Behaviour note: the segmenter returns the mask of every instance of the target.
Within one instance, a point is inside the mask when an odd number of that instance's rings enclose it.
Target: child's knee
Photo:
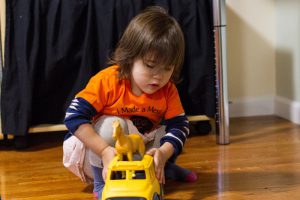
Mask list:
[[[128,129],[126,121],[123,118],[115,116],[111,116],[103,115],[105,116],[101,116],[97,121],[94,126],[95,131],[111,146],[115,146],[115,141],[112,136],[113,134],[113,127],[112,125],[113,121],[118,120],[119,120],[123,130],[126,133],[128,133]]]

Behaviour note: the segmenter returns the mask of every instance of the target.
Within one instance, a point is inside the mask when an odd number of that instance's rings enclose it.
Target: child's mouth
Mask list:
[[[151,87],[156,88],[160,85],[157,84],[150,84]]]

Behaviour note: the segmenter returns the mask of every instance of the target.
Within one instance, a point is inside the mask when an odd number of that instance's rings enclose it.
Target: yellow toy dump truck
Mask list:
[[[144,155],[142,160],[134,161],[124,161],[120,160],[120,157],[116,156],[110,164],[109,167],[106,182],[103,191],[102,196],[102,200],[163,200],[163,192],[162,185],[158,181],[155,174],[153,157],[148,155]]]

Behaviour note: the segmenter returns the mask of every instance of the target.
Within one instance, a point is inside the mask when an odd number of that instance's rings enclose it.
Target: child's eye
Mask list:
[[[145,66],[151,69],[153,69],[155,66],[151,64],[146,64],[148,63],[144,64],[147,65]]]

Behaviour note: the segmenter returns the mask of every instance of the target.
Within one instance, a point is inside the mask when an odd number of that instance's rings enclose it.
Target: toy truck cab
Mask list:
[[[112,161],[109,166],[107,179],[103,191],[102,196],[102,200],[125,200],[129,199],[134,200],[163,200],[162,188],[155,175],[154,164],[153,157],[148,155],[144,155],[143,159],[139,161],[120,161],[117,155]]]

